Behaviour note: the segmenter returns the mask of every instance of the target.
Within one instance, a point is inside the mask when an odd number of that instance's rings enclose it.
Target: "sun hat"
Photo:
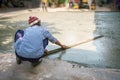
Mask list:
[[[30,15],[28,22],[31,26],[39,22],[40,21],[38,17],[33,16],[31,17]]]

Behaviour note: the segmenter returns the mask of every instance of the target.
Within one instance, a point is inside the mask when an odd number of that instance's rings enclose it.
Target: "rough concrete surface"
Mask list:
[[[0,80],[120,80],[120,70],[118,69],[108,69],[92,68],[85,68],[79,65],[70,63],[64,61],[56,60],[52,60],[46,59],[44,58],[41,64],[36,67],[32,67],[30,63],[28,62],[23,62],[22,64],[18,65],[16,63],[15,59],[15,55],[13,54],[2,54],[4,55],[0,55]]]

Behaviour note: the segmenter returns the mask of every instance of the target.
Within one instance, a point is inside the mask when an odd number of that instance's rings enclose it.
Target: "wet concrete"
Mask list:
[[[120,12],[96,12],[95,15],[96,29],[94,33],[96,34],[103,35],[104,35],[104,38],[97,42],[101,44],[99,46],[96,42],[95,45],[97,49],[98,50],[102,53],[103,59],[105,61],[105,65],[106,64],[110,65],[107,67],[111,67],[110,66],[114,68],[120,68],[120,63],[119,65],[120,59],[120,36],[119,37],[120,33],[120,28],[119,30],[120,26],[119,26],[120,24]]]
[[[56,54],[49,56],[50,59],[58,59],[76,63],[80,64],[86,67],[92,67],[111,68],[115,68],[119,69],[120,67],[120,63],[119,65],[120,60],[119,58],[120,54],[119,43],[119,23],[120,19],[119,12],[75,12],[65,12],[45,13],[37,12],[39,13],[34,12],[36,13],[28,13],[26,14],[13,17],[5,18],[1,18],[0,21],[1,26],[5,26],[0,28],[0,36],[3,38],[0,38],[1,45],[0,48],[1,53],[6,53],[11,52],[9,53],[14,53],[13,46],[13,39],[14,35],[13,35],[17,29],[25,28],[27,25],[28,27],[27,22],[26,22],[29,16],[34,15],[38,16],[41,20],[42,18],[42,24],[56,37],[63,43],[67,45],[69,45],[77,43],[90,38],[96,35],[104,35],[104,38],[97,40],[69,49],[65,51],[60,52]],[[51,44],[47,47],[48,50],[52,50],[53,49],[58,48],[58,46]],[[6,34],[2,34],[5,32],[6,32]]]
[[[87,67],[92,67],[109,68],[115,68],[119,69],[120,67],[120,63],[119,65],[120,59],[120,47],[119,49],[120,45],[120,35],[119,37],[120,33],[120,28],[119,30],[120,26],[119,27],[120,23],[120,12],[95,12],[94,19],[95,17],[95,32],[94,30],[93,34],[103,35],[104,37],[98,40],[93,41],[82,45],[80,45],[69,50],[68,50],[64,53],[65,52],[60,52],[57,54],[49,56],[50,59],[57,59],[55,58],[65,60],[70,62],[74,62],[80,64],[81,64]]]

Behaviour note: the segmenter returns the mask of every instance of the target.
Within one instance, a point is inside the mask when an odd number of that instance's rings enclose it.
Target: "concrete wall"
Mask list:
[[[25,2],[24,0],[25,7],[32,8],[36,8],[40,7],[41,1],[42,0],[26,0]]]

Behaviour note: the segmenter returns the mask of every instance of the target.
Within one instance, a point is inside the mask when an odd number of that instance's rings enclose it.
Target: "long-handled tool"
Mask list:
[[[59,48],[49,51],[48,54],[43,55],[42,57],[48,56],[48,55],[56,53],[60,51],[68,49],[79,45],[82,44],[89,42],[93,40],[95,40],[99,38],[102,38],[104,36],[96,36],[94,37],[81,42],[71,45],[70,45],[65,49]]]

